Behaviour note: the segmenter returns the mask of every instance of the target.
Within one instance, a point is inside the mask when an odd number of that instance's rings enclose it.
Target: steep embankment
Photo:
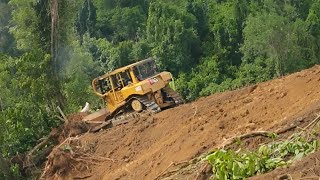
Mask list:
[[[154,115],[147,115],[134,120],[127,124],[118,126],[93,134],[85,134],[79,138],[80,143],[85,152],[96,158],[111,158],[96,162],[84,162],[85,168],[72,167],[69,169],[72,177],[94,179],[154,179],[165,170],[173,162],[179,162],[191,159],[221,144],[226,138],[245,133],[258,130],[267,130],[274,131],[292,123],[298,123],[302,126],[312,119],[320,107],[320,65],[313,68],[278,79],[230,92],[218,93],[208,97],[204,97],[195,102],[169,109]],[[188,176],[194,178],[192,171]]]

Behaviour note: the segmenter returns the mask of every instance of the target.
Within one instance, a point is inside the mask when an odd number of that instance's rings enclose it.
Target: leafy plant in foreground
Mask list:
[[[308,141],[300,137],[296,137],[292,139],[279,142],[274,142],[270,144],[265,145],[261,145],[257,150],[250,152],[237,152],[230,150],[219,150],[209,155],[205,158],[213,167],[213,171],[215,179],[243,179],[258,174],[264,173],[274,169],[278,167],[290,164],[292,161],[297,160],[308,154],[315,152],[318,146],[318,141],[316,140]]]

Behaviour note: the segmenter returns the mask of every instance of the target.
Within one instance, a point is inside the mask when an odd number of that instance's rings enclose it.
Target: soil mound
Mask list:
[[[228,138],[254,131],[278,131],[290,125],[302,127],[309,123],[320,109],[320,65],[285,77],[238,90],[215,94],[211,96],[201,98],[193,103],[185,104],[175,108],[169,109],[153,115],[146,115],[135,119],[126,124],[117,126],[95,133],[87,133],[79,137],[80,147],[76,152],[82,152],[90,146],[90,151],[85,151],[88,157],[94,157],[100,163],[89,163],[85,169],[73,168],[68,168],[64,170],[68,177],[88,179],[161,179],[162,175],[175,164],[180,165],[220,145]],[[169,178],[180,179],[196,179],[204,168],[196,168]],[[265,140],[261,138],[246,140],[247,146],[255,147]],[[67,167],[76,167],[78,163],[71,160]],[[298,128],[292,128],[282,134],[291,133]],[[75,149],[76,145],[70,148]]]
[[[81,120],[88,114],[86,113],[78,112],[80,113],[75,113],[68,115],[67,120],[68,118],[68,121],[56,128],[52,129],[51,134],[50,132],[49,138],[55,139],[60,143],[62,142],[69,137],[74,137],[78,135],[82,134],[89,131],[87,130],[91,127]]]

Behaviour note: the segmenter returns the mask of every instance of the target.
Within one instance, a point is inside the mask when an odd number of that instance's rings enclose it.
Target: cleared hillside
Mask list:
[[[238,90],[215,94],[211,96],[202,98],[194,102],[186,104],[154,114],[145,115],[126,124],[121,125],[95,133],[88,133],[81,136],[77,139],[78,147],[82,149],[84,153],[93,157],[90,161],[74,163],[70,163],[64,171],[64,177],[88,179],[147,179],[164,178],[163,174],[169,169],[174,168],[175,163],[187,161],[213,149],[217,147],[227,139],[234,136],[258,130],[276,131],[290,125],[295,124],[299,127],[303,127],[315,117],[320,108],[320,65],[285,77]],[[170,178],[199,178],[199,172],[194,169],[180,174],[170,175]],[[260,143],[264,142],[264,139],[254,139],[247,142],[248,147],[254,147]],[[296,128],[287,133],[292,133],[300,128]]]

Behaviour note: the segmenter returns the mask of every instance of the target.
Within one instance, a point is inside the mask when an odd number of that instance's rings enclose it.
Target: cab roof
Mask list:
[[[133,67],[137,66],[141,64],[144,64],[148,62],[154,61],[154,59],[152,58],[148,58],[143,60],[142,60],[132,64],[119,68],[111,72],[106,74],[99,77],[97,78],[102,79],[108,77],[108,76],[116,74],[124,71]]]

